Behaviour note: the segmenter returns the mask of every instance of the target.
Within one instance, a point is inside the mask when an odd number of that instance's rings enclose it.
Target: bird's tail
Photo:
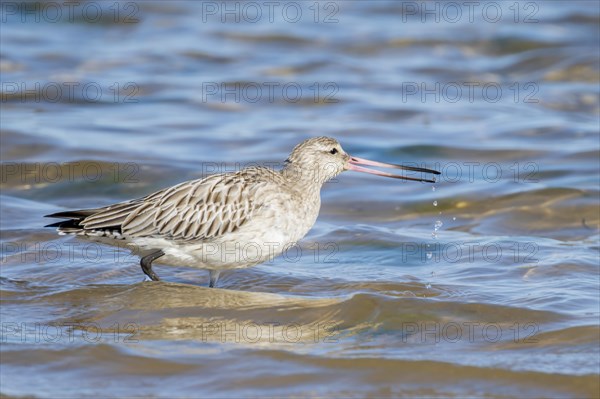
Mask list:
[[[83,233],[85,229],[81,223],[85,218],[98,212],[98,209],[90,209],[86,210],[80,210],[60,212],[47,215],[44,217],[67,219],[49,224],[43,227],[55,227],[60,234],[79,234]]]
[[[85,226],[85,220],[89,217],[100,213],[106,210],[106,208],[93,209],[79,210],[60,212],[44,216],[46,217],[66,219],[46,225],[45,227],[55,227],[60,235],[64,235],[71,234],[89,236],[97,236],[104,237],[121,238],[121,228],[120,224],[110,225],[105,225],[100,227],[90,228]]]

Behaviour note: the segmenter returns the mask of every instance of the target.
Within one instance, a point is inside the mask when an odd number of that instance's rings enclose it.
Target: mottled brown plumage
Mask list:
[[[317,137],[303,142],[296,146],[286,161],[285,167],[279,171],[261,167],[250,167],[234,173],[212,175],[204,179],[188,181],[137,199],[100,208],[56,213],[48,216],[68,219],[48,226],[58,227],[59,233],[91,237],[103,241],[123,240],[136,253],[142,256],[142,269],[152,280],[158,280],[150,265],[154,259],[163,264],[191,266],[211,270],[211,287],[216,283],[219,270],[246,267],[260,263],[278,255],[302,238],[314,224],[320,208],[320,190],[323,184],[346,169],[364,169],[352,165],[360,163],[393,166],[351,157],[343,151],[337,140],[325,137]],[[429,173],[438,173],[426,169],[399,167]],[[415,180],[419,179],[388,175],[394,177]]]

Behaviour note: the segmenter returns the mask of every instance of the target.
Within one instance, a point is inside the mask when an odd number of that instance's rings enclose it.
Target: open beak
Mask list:
[[[346,165],[346,169],[381,176],[413,181],[433,183],[436,182],[435,178],[431,179],[416,178],[412,177],[398,175],[386,172],[365,168],[357,165],[364,165],[405,170],[410,171],[439,175],[441,173],[434,170],[423,168],[390,164],[374,161],[373,161],[351,156]]]

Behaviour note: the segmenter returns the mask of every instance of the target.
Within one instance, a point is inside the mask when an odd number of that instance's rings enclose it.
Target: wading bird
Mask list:
[[[249,167],[233,173],[216,174],[202,179],[187,181],[140,198],[99,208],[59,212],[46,216],[65,219],[45,227],[57,227],[58,233],[89,237],[107,243],[124,242],[131,251],[141,257],[141,268],[148,278],[155,281],[160,280],[152,268],[153,263],[194,267],[211,271],[209,287],[214,287],[222,270],[248,267],[261,263],[278,255],[305,236],[316,221],[320,208],[320,191],[324,183],[346,170],[350,170],[399,179],[435,183],[434,179],[403,176],[366,168],[358,165],[392,168],[438,175],[437,171],[423,168],[382,163],[354,157],[346,153],[336,139],[325,137],[317,137],[306,140],[295,147],[281,170],[259,167]]]

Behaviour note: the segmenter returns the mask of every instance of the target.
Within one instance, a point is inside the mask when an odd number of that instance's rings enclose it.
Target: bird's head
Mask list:
[[[398,169],[437,175],[441,172],[423,168],[390,164],[354,157],[346,153],[336,139],[327,137],[315,137],[304,141],[295,147],[286,161],[286,170],[300,175],[290,177],[295,179],[308,178],[322,184],[338,175],[345,170],[351,170],[399,179],[435,183],[435,179],[418,178],[393,174],[363,167],[358,165],[364,165]]]

